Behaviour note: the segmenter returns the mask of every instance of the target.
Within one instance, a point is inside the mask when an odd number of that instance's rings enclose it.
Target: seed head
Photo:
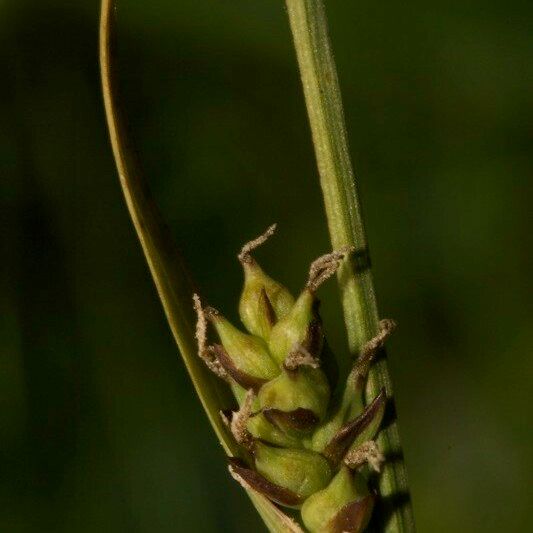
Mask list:
[[[194,307],[198,316],[196,334],[199,355],[213,372],[229,383],[240,407],[232,412],[222,414],[236,441],[254,460],[249,464],[235,458],[230,459],[230,474],[244,487],[258,492],[279,505],[301,509],[301,519],[310,533],[361,533],[369,522],[375,498],[367,488],[368,466],[378,472],[384,459],[374,441],[383,418],[387,397],[384,389],[368,405],[364,404],[363,390],[369,367],[395,326],[392,320],[381,321],[378,334],[365,344],[344,386],[332,396],[331,391],[337,389],[334,355],[325,342],[316,293],[320,286],[333,275],[352,249],[344,248],[319,257],[311,264],[307,281],[296,301],[283,285],[267,275],[251,254],[275,232],[274,224],[261,235],[244,245],[238,256],[244,270],[244,285],[239,304],[239,314],[247,332],[238,329],[213,307],[203,307],[198,296],[194,295]],[[213,327],[221,342],[208,344],[208,323]],[[287,517],[292,532],[302,530]]]

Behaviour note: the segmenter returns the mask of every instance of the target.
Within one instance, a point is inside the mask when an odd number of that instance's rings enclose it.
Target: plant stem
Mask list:
[[[347,245],[356,247],[353,260],[344,264],[338,276],[350,350],[353,355],[358,355],[364,343],[376,334],[379,317],[370,267],[367,244],[355,179],[350,158],[339,84],[329,38],[323,0],[286,0],[286,4],[303,86],[325,205],[331,242],[335,250]],[[380,505],[376,512],[380,531],[393,532],[405,532],[414,531],[414,523],[396,418],[394,414],[388,426],[380,432],[378,443],[388,460],[379,479]],[[394,413],[391,382],[384,357],[371,368],[366,393],[374,397],[384,385],[388,393],[390,413]]]

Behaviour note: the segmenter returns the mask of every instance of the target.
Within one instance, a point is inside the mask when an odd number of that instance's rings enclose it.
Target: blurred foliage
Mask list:
[[[348,128],[361,189],[382,316],[397,317],[401,327],[390,345],[390,362],[419,532],[526,531],[531,500],[532,443],[531,272],[531,78],[530,2],[328,2],[330,25],[346,107]],[[0,355],[0,530],[8,532],[181,531],[253,531],[261,527],[243,492],[229,478],[221,452],[193,392],[169,332],[121,196],[104,123],[97,58],[98,1],[6,0],[0,3],[0,117],[1,232]],[[309,132],[288,27],[281,1],[222,2],[213,0],[117,0],[123,101],[144,168],[166,217],[203,290],[213,304],[235,317],[241,274],[235,256],[240,244],[277,220],[278,236],[259,254],[266,267],[296,291],[301,286],[309,261],[329,248]],[[342,321],[333,282],[321,292],[327,330],[336,351],[345,350]]]

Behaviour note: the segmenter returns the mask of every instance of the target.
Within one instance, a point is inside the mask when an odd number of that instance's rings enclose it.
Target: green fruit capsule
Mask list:
[[[304,346],[314,356],[320,355],[322,344],[322,335],[320,325],[320,321],[317,314],[315,304],[316,300],[312,292],[306,288],[298,298],[288,314],[279,320],[272,329],[268,342],[271,354],[278,363],[282,364],[290,353],[298,346]]]
[[[321,370],[307,367],[301,367],[294,371],[284,369],[278,377],[263,385],[258,394],[259,404],[268,420],[289,434],[299,435],[313,429],[326,415],[330,394],[330,388],[326,376]]]
[[[257,471],[271,482],[292,492],[302,501],[311,495],[327,486],[332,476],[331,469],[326,459],[316,452],[289,448],[276,448],[257,442],[255,450],[255,463]]]
[[[275,323],[287,315],[294,304],[294,298],[284,286],[267,275],[253,258],[249,257],[242,262],[245,276],[244,285],[239,304],[239,312],[241,320],[250,333],[266,339]]]
[[[358,533],[364,530],[370,518],[373,505],[373,498],[369,495],[364,478],[360,474],[352,472],[344,465],[327,487],[311,495],[304,503],[301,510],[302,519],[307,529],[312,533],[339,533],[343,532]]]
[[[317,310],[318,301],[315,297],[315,293],[320,286],[336,272],[342,259],[351,251],[346,249],[333,252],[320,257],[313,262],[310,267],[308,280],[305,288],[300,295],[288,314],[273,327],[269,339],[269,347],[274,359],[281,364],[295,349],[302,347],[314,357],[320,356],[322,350],[323,342],[321,323]]]
[[[247,424],[247,429],[253,437],[267,443],[285,447],[293,447],[297,448],[302,446],[299,439],[287,434],[269,421],[261,411],[248,419]]]
[[[266,343],[260,338],[254,335],[249,335],[242,332],[235,327],[217,311],[211,308],[206,309],[207,316],[214,326],[219,336],[226,354],[228,361],[222,361],[221,356],[225,354],[219,353],[219,358],[224,366],[234,365],[235,369],[226,369],[232,371],[236,370],[240,373],[253,378],[258,378],[265,381],[270,380],[279,375],[280,369],[274,360],[270,357]]]

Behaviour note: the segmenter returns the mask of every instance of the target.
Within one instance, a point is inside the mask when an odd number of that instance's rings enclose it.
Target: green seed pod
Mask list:
[[[242,262],[245,276],[244,285],[239,304],[239,312],[241,320],[249,332],[266,339],[275,323],[287,315],[294,304],[294,298],[285,287],[268,276],[253,258],[249,257],[247,261]]]
[[[289,434],[299,434],[310,430],[326,416],[330,392],[329,384],[323,372],[319,369],[307,367],[300,367],[294,371],[284,369],[279,376],[262,386],[258,394],[259,404],[268,420]]]
[[[257,442],[255,449],[255,463],[257,471],[271,482],[296,494],[301,501],[325,487],[332,477],[332,471],[326,459],[316,452],[298,449],[273,447]]]
[[[320,355],[322,344],[322,336],[319,317],[316,308],[316,300],[313,294],[307,287],[299,296],[294,305],[286,316],[280,319],[272,329],[268,342],[271,354],[278,363],[282,364],[290,353],[299,345],[303,346],[314,356]]]
[[[264,442],[284,447],[290,447],[297,448],[301,447],[301,443],[298,438],[292,436],[281,430],[269,421],[261,411],[249,418],[246,426],[251,435],[255,438]]]
[[[322,490],[311,495],[304,503],[301,510],[302,519],[307,529],[312,533],[340,533],[344,532],[355,533],[362,532],[368,523],[371,515],[373,504],[373,497],[369,495],[364,478],[356,472],[351,472],[347,467],[343,466],[327,487]]]
[[[239,382],[238,373],[242,373],[247,377],[255,378],[266,381],[276,377],[280,372],[278,365],[270,356],[265,342],[257,336],[245,334],[235,327],[216,310],[209,308],[204,311],[214,326],[221,340],[224,350],[217,349],[217,355],[220,362],[234,379]],[[248,383],[239,383],[248,389]]]
[[[341,260],[352,250],[344,249],[321,256],[312,263],[310,267],[308,280],[305,287],[288,314],[273,327],[269,339],[269,347],[274,359],[281,364],[296,347],[302,346],[314,357],[321,355],[323,340],[321,322],[318,313],[318,301],[315,297],[315,293],[321,285],[335,273],[339,266]]]

